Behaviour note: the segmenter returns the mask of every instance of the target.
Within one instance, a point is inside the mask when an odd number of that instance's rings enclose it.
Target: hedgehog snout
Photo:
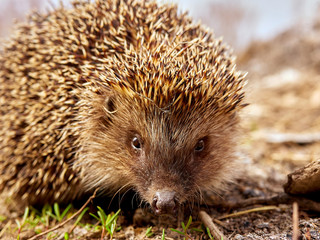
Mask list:
[[[178,206],[178,201],[176,196],[176,192],[172,191],[157,191],[154,196],[151,205],[155,213],[155,214],[159,215],[166,214],[172,214],[176,213]]]

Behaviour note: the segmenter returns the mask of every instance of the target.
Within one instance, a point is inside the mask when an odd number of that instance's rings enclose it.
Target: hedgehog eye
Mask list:
[[[204,140],[202,139],[200,140],[199,140],[194,149],[196,152],[200,152],[203,151],[204,147],[205,147]]]
[[[131,143],[133,148],[137,150],[140,150],[141,148],[141,144],[139,139],[137,138],[139,137],[133,137],[132,142]]]

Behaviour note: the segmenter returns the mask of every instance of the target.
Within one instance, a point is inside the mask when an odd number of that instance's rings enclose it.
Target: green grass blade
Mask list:
[[[165,230],[163,228],[162,235],[161,239],[164,240],[165,240]]]
[[[54,211],[55,214],[57,218],[56,218],[60,223],[61,219],[60,211],[58,203],[54,203],[53,207]]]
[[[106,224],[106,228],[110,223],[110,220],[112,216],[111,214],[107,214],[109,215],[105,215],[106,221],[105,220]]]
[[[48,212],[51,212],[52,214],[52,209],[50,205],[46,204],[42,209],[42,216],[46,216]]]
[[[72,204],[69,204],[62,213],[61,216],[61,221],[63,219],[68,212],[72,206]]]
[[[178,233],[182,235],[185,235],[185,233],[180,231],[176,229],[170,228],[170,230]]]
[[[113,223],[111,224],[109,233],[110,235],[110,239],[114,238],[113,237],[113,236],[115,229],[116,225],[116,221],[113,221],[115,222],[111,222]]]
[[[186,227],[184,223],[185,222],[181,222],[181,225],[184,231],[185,231]]]
[[[115,219],[115,217],[116,219],[121,211],[120,208],[109,220],[106,224],[107,227],[111,222],[113,222]]]
[[[192,216],[190,216],[188,222],[186,226],[185,231],[188,230],[188,229],[190,226],[192,222]]]
[[[48,211],[46,214],[56,220],[58,220],[57,216],[53,214],[53,213]]]
[[[190,230],[198,232],[203,232],[203,230],[198,228],[193,228]]]
[[[97,213],[100,219],[101,224],[104,226],[105,226],[105,219],[103,213],[102,214],[99,210]]]
[[[89,208],[87,206],[80,214],[77,219],[75,223],[76,226],[81,220],[84,215]],[[96,219],[100,220],[94,215],[92,216],[96,217]]]
[[[24,225],[24,222],[25,224],[27,218],[29,214],[29,207],[26,207],[24,213],[22,220],[22,225]]]
[[[65,240],[69,240],[69,236],[68,232],[65,232],[64,237]]]
[[[100,222],[101,222],[101,219],[97,216],[91,213],[88,214],[93,217]]]
[[[145,234],[146,237],[151,237],[154,233],[152,231],[152,226],[150,226],[147,230]]]
[[[214,239],[212,235],[211,234],[210,230],[207,226],[206,231],[207,229],[207,233],[210,239],[213,240]]]
[[[15,219],[16,224],[17,224],[19,230],[21,227],[21,225],[19,220]]]

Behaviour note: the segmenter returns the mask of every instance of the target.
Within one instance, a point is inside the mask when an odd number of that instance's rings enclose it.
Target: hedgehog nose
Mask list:
[[[154,210],[154,211],[157,215],[166,214],[171,214],[176,213],[177,209],[177,205],[176,193],[172,191],[158,191],[160,192],[156,192],[154,197],[153,199],[152,206]]]

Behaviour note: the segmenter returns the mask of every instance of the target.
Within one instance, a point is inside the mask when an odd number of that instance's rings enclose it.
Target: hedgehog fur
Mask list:
[[[98,187],[106,194],[111,194],[131,188],[137,191],[144,201],[151,203],[155,193],[162,189],[174,191],[179,204],[198,196],[202,190],[217,191],[234,171],[235,153],[240,109],[244,107],[243,98],[244,73],[236,70],[233,56],[230,50],[206,28],[193,22],[186,14],[180,14],[175,5],[165,4],[159,5],[154,1],[116,0],[98,0],[94,2],[74,1],[71,9],[61,7],[47,14],[33,14],[27,23],[18,25],[14,35],[1,51],[0,61],[0,190],[27,204],[38,204],[69,201],[80,198],[84,193],[92,191]]]

